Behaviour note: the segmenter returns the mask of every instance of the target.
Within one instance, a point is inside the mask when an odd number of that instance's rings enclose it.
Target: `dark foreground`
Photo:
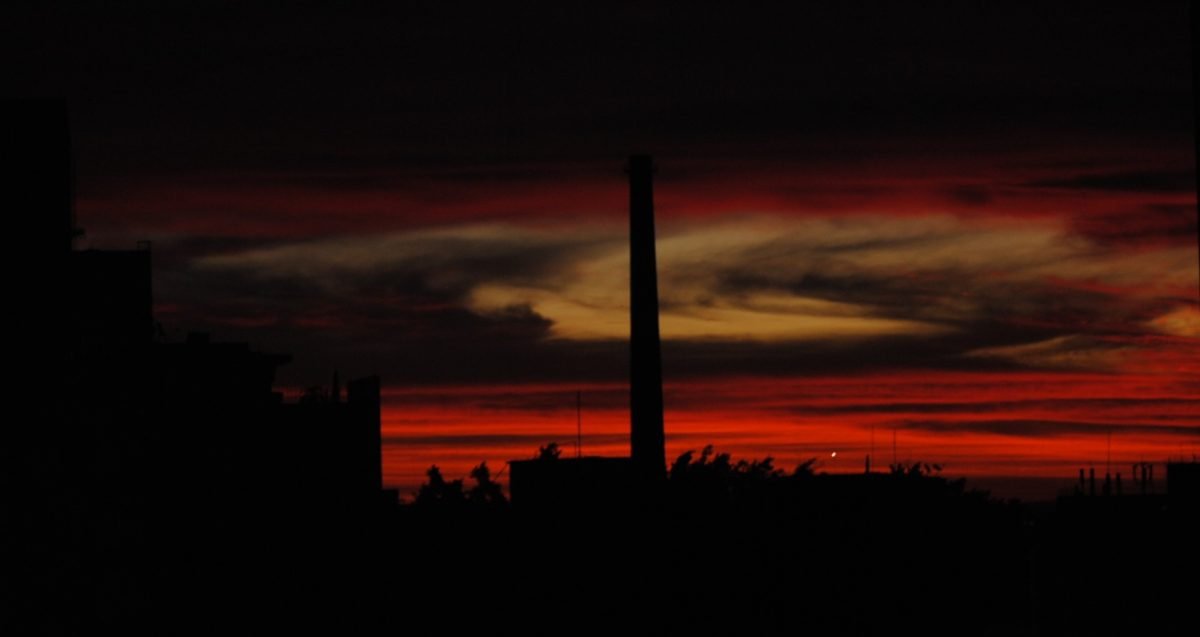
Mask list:
[[[47,539],[32,547],[33,569],[14,589],[17,613],[9,634],[116,632],[120,634],[250,634],[301,630],[343,634],[517,631],[534,634],[647,630],[658,633],[751,634],[780,631],[832,634],[971,634],[976,635],[1195,634],[1197,592],[1197,528],[1194,503],[1168,502],[1167,498],[1074,498],[1049,513],[991,500],[934,476],[877,474],[846,481],[826,476],[770,481],[751,490],[725,485],[672,483],[639,503],[578,503],[535,511],[505,504],[426,502],[420,506],[324,508],[320,513],[291,504],[195,517],[180,503],[139,518],[114,519],[98,538]]]

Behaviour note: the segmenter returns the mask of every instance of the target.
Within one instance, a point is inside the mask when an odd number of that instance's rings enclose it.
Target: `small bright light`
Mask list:
[[[837,452],[835,451],[831,453],[831,457],[835,457],[837,456]]]

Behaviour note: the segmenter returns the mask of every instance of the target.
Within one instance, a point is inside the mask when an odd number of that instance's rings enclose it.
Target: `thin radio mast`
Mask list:
[[[1106,475],[1111,473],[1111,466],[1112,456],[1111,452],[1112,432],[1111,426],[1107,428],[1106,460]]]
[[[875,424],[871,423],[869,431],[869,452],[867,457],[866,468],[867,473],[871,472],[870,464],[875,451]]]

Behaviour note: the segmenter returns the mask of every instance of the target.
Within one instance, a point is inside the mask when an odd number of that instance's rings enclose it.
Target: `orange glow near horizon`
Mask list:
[[[1110,457],[1114,473],[1135,462],[1194,456],[1200,449],[1200,401],[1195,398],[1199,380],[1194,367],[1186,378],[1158,374],[1044,373],[914,373],[818,378],[737,378],[671,383],[665,389],[668,464],[684,451],[710,445],[739,459],[774,457],[777,467],[788,470],[806,459],[817,458],[817,470],[834,473],[863,471],[865,456],[874,448],[873,467],[883,471],[892,460],[892,437],[895,432],[897,461],[939,463],[948,477],[986,478],[1009,477],[1072,480],[1080,467],[1096,467],[1101,475]],[[500,387],[431,387],[384,391],[384,480],[410,498],[430,465],[437,464],[447,478],[465,477],[471,467],[485,460],[496,475],[508,460],[532,457],[541,445],[557,441],[565,457],[576,454],[575,390],[583,391],[583,454],[620,457],[628,454],[628,413],[623,385],[598,383],[583,387],[548,384]]]

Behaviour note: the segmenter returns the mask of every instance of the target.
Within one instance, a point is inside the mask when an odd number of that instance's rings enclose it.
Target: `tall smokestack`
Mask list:
[[[659,479],[665,477],[665,463],[660,336],[659,329],[652,175],[654,171],[652,159],[647,155],[630,156],[628,171],[630,182],[630,248],[631,368],[630,372],[631,394],[631,456],[636,469],[648,478]]]

